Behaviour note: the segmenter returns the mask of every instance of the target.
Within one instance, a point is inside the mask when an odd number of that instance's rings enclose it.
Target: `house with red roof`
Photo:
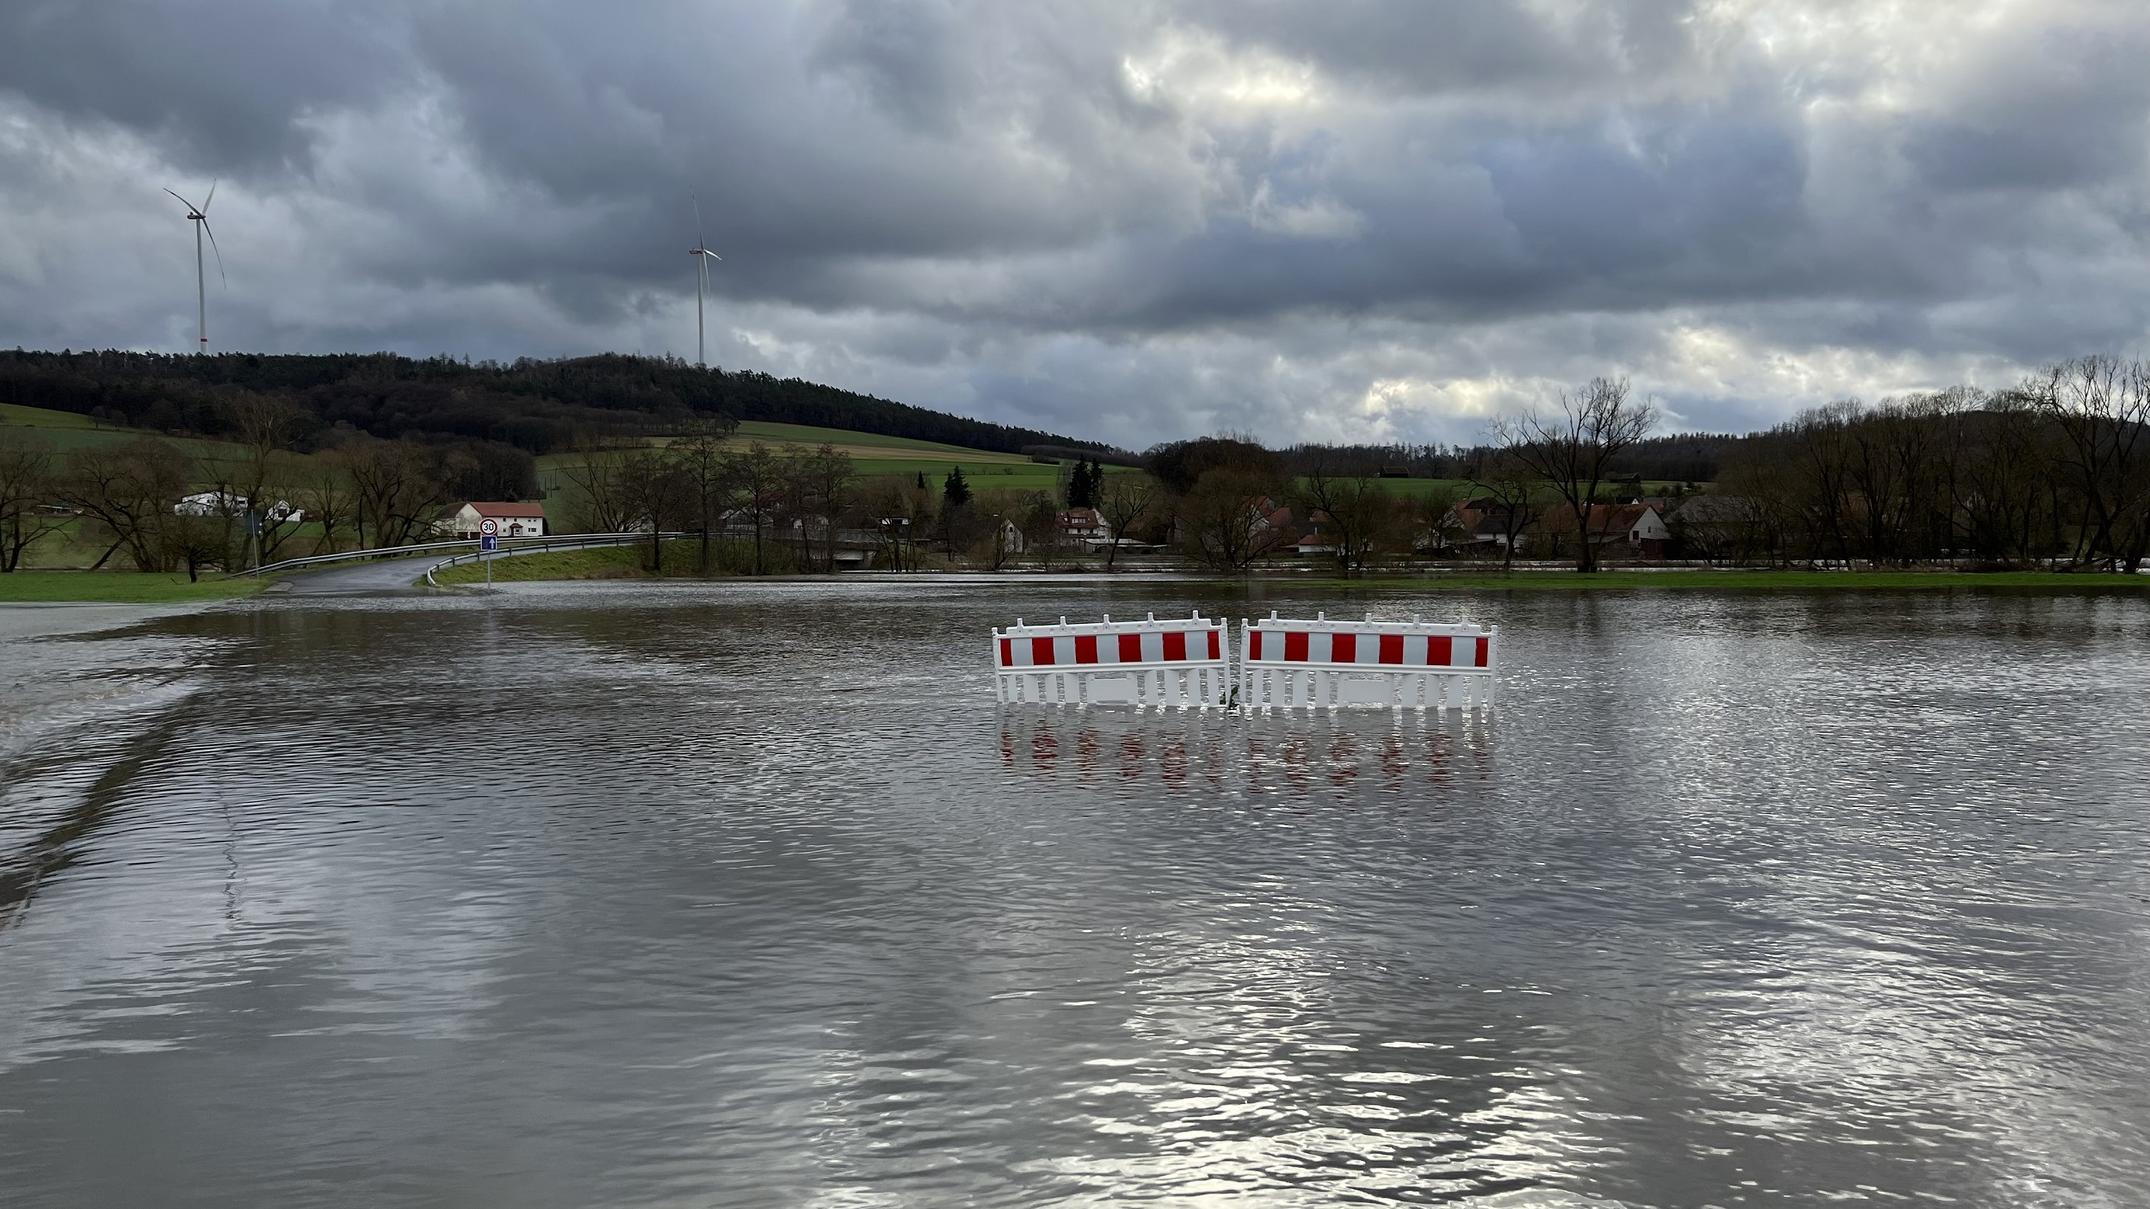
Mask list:
[[[436,532],[455,538],[475,538],[481,535],[481,522],[488,519],[496,521],[497,534],[502,537],[545,536],[548,530],[542,502],[471,501],[455,506],[448,510],[435,525]]]

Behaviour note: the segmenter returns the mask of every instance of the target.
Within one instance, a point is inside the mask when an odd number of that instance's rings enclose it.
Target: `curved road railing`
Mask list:
[[[652,541],[654,535],[645,532],[626,534],[576,535],[519,540],[511,549],[504,544],[492,557],[506,554],[529,554],[547,551],[624,546]],[[489,556],[481,551],[473,551],[466,548],[464,552],[431,564],[425,569],[424,576],[429,586],[439,587],[433,576],[436,571],[478,562]],[[667,531],[654,536],[660,541],[699,537],[696,531]],[[467,547],[470,543],[458,543]]]
[[[436,566],[478,558],[475,538],[352,551],[282,560],[241,573],[254,576],[325,567],[352,562],[410,557],[439,553],[452,556]],[[652,534],[645,532],[564,535],[543,537],[500,539],[498,552],[504,554],[625,545],[652,540]],[[656,535],[663,540],[697,536],[694,532],[668,532]]]

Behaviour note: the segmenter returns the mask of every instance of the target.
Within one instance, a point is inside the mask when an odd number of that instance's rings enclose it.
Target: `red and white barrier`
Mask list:
[[[1356,705],[1396,708],[1473,708],[1493,705],[1498,657],[1498,627],[1418,622],[1344,621],[1283,619],[1275,616],[1243,623],[1238,703],[1250,710],[1284,708],[1332,709]]]
[[[1230,669],[1223,620],[1204,619],[1198,612],[1190,618],[1113,623],[1108,615],[1102,623],[1027,625],[1019,618],[1015,625],[992,631],[997,693],[1000,701],[1071,704],[1129,704],[1177,708],[1225,706],[1230,700]]]

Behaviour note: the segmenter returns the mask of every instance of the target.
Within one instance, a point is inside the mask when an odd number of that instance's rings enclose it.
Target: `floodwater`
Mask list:
[[[1810,1205],[1833,1199],[1989,1206],[2150,1205],[2150,605],[2140,595],[1837,594],[1228,595],[1186,583],[919,580],[911,583],[525,586],[490,597],[276,599],[0,640],[0,1196],[7,1206],[874,1206],[1163,1204]],[[1236,717],[995,706],[986,672],[990,624],[1195,607],[1236,617],[1257,609],[1416,612],[1503,625],[1502,706],[1491,716]]]

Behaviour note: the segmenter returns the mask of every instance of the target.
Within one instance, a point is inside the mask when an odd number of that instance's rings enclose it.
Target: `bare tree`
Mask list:
[[[578,439],[570,456],[561,465],[562,473],[577,490],[579,518],[592,532],[626,532],[634,520],[619,472],[621,453],[596,439],[586,437]]]
[[[1481,458],[1472,471],[1471,487],[1497,513],[1503,537],[1503,572],[1511,571],[1518,538],[1537,518],[1536,502],[1543,487],[1524,460],[1507,452],[1493,452]]]
[[[801,475],[806,491],[806,503],[809,511],[822,527],[826,570],[833,574],[836,548],[840,525],[855,503],[857,476],[854,462],[850,455],[824,443],[802,460]]]
[[[161,539],[165,561],[184,567],[190,582],[197,581],[201,570],[214,565],[231,570],[230,517],[200,512],[172,516],[162,527]]]
[[[1028,493],[998,489],[978,491],[962,509],[967,531],[971,537],[969,553],[974,562],[983,562],[988,570],[1000,571],[1026,550],[1026,540],[1020,520],[1038,509],[1040,499],[1045,510],[1052,510],[1051,498],[1043,493]]]
[[[242,455],[235,465],[236,479],[217,484],[220,507],[236,506],[240,511],[253,565],[259,566],[296,527],[290,506],[276,507],[279,502],[268,499],[271,481],[280,469],[274,461],[293,444],[307,416],[287,399],[244,390],[225,400],[223,410],[235,430]]]
[[[115,445],[86,447],[70,453],[58,485],[58,496],[112,541],[94,565],[98,567],[123,547],[141,571],[166,570],[171,564],[165,531],[174,523],[174,505],[186,490],[190,467],[187,455],[167,441],[146,436]]]
[[[1109,540],[1107,570],[1113,569],[1118,548],[1129,532],[1146,519],[1161,488],[1157,481],[1146,474],[1134,473],[1115,473],[1106,478],[1098,505],[1098,511],[1107,528]]]
[[[318,525],[321,531],[314,548],[314,554],[335,551],[337,530],[350,522],[353,506],[353,485],[348,467],[338,451],[327,451],[299,459],[288,470],[286,480],[291,500],[307,519]]]
[[[42,436],[21,428],[0,427],[0,573],[18,571],[28,547],[60,528],[64,518],[39,510],[52,496],[54,461],[49,443]]]
[[[695,504],[689,479],[676,460],[665,451],[657,448],[645,448],[632,451],[620,459],[616,472],[622,497],[631,510],[630,515],[635,523],[647,523],[651,534],[651,571],[662,575],[662,533],[692,512]]]
[[[1341,574],[1349,576],[1367,567],[1378,544],[1378,531],[1388,528],[1394,513],[1392,498],[1378,484],[1378,468],[1372,458],[1317,446],[1306,453],[1297,487],[1293,493],[1304,522],[1320,527],[1331,546]]]
[[[371,541],[379,546],[403,545],[432,534],[449,499],[450,483],[455,474],[454,454],[411,440],[388,441],[365,436],[346,446],[342,452],[352,480],[359,544],[366,545],[370,526]]]
[[[2084,523],[2076,560],[2135,572],[2150,549],[2150,432],[2150,366],[2140,362],[2123,363],[2112,357],[2090,356],[2054,366],[2026,385],[2025,394],[2061,435],[2059,463],[2080,498]]]
[[[764,548],[764,538],[770,519],[781,508],[783,487],[781,459],[763,443],[756,441],[743,451],[731,450],[726,454],[724,480],[728,490],[728,510],[749,519],[752,528],[753,574],[766,574],[767,565]]]
[[[1591,573],[1599,567],[1591,520],[1592,506],[1616,456],[1640,441],[1657,422],[1657,410],[1651,402],[1630,402],[1627,379],[1596,378],[1577,391],[1560,393],[1558,414],[1533,409],[1494,421],[1493,434],[1503,451],[1518,459],[1562,497],[1572,511],[1579,540],[1577,570]]]
[[[727,466],[723,443],[736,424],[699,425],[671,443],[668,452],[678,472],[693,521],[699,531],[698,572],[705,577],[710,574],[712,530],[720,524],[727,496]]]
[[[1178,506],[1185,552],[1203,564],[1220,570],[1245,571],[1257,560],[1291,540],[1292,530],[1273,500],[1274,483],[1266,476],[1251,470],[1221,468],[1205,471]]]

